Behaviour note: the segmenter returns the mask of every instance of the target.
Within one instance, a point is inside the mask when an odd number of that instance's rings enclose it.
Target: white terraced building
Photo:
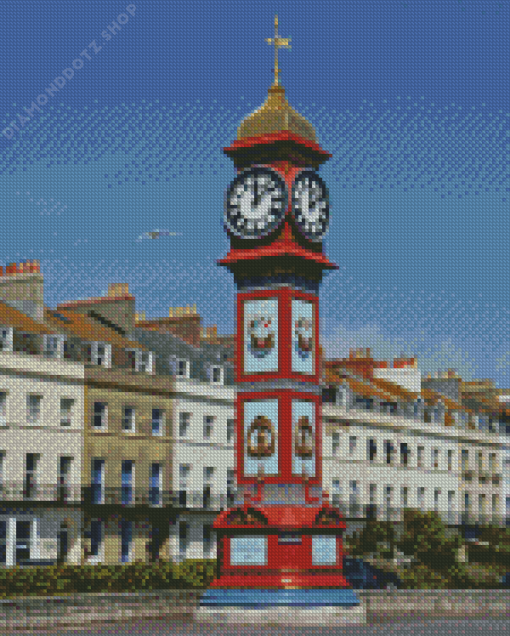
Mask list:
[[[33,300],[33,285],[39,286],[39,270],[35,266],[31,271],[14,274],[0,275],[0,317],[0,565],[11,566],[30,561],[56,560],[63,551],[69,562],[80,563],[81,555],[80,533],[81,529],[81,477],[83,450],[84,365],[59,357],[61,342],[58,335],[44,325],[37,310],[43,305]]]
[[[350,533],[371,516],[398,522],[405,507],[439,511],[448,525],[465,530],[476,523],[494,522],[501,526],[510,525],[510,467],[508,427],[509,413],[505,400],[466,400],[449,385],[459,385],[458,378],[421,379],[415,360],[396,359],[391,366],[373,360],[367,352],[357,352],[347,359],[323,363],[323,489],[329,492],[331,501],[342,508]],[[84,427],[84,364],[62,357],[62,342],[37,313],[43,299],[24,298],[24,291],[12,283],[29,284],[39,272],[21,272],[0,283],[0,562],[7,566],[30,560],[54,560],[65,550],[69,562],[81,563],[82,550],[80,498],[83,486],[79,477],[91,471],[82,470]],[[138,322],[129,337],[153,353],[157,376],[171,376],[172,410],[167,424],[172,428],[168,462],[172,467],[169,539],[161,556],[174,560],[217,556],[212,525],[218,512],[238,500],[234,480],[234,391],[232,346],[192,336],[187,341],[175,334],[161,332],[166,320],[177,326],[185,321],[199,323],[199,316],[188,315]]]

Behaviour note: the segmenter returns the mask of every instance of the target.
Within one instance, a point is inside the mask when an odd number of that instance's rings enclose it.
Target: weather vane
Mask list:
[[[291,49],[289,43],[291,40],[291,38],[280,38],[278,35],[278,17],[279,16],[275,15],[275,38],[267,38],[266,40],[270,45],[274,45],[275,49],[275,56],[274,79],[274,86],[278,86],[279,82],[278,75],[279,75],[278,62],[278,49],[283,47]]]

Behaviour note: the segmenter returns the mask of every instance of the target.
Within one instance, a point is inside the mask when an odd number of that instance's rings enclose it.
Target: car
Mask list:
[[[501,583],[502,587],[510,587],[510,572],[508,572],[502,576],[500,580],[500,585]]]
[[[343,562],[343,574],[352,587],[358,589],[396,589],[402,587],[402,582],[396,574],[379,569],[364,561],[362,559],[350,557],[344,557]]]

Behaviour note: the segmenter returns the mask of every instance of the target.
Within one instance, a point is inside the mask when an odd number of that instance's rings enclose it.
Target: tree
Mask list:
[[[457,535],[450,538],[446,537],[445,527],[439,514],[431,511],[423,513],[417,510],[410,509],[404,511],[404,532],[397,545],[405,554],[414,556],[425,565],[436,571],[449,572],[454,572],[458,570],[457,555],[462,542],[461,538]]]
[[[351,553],[355,555],[361,555],[373,553],[379,551],[379,545],[382,543],[389,544],[392,558],[394,554],[395,540],[395,529],[391,522],[372,520],[368,520],[362,530],[354,533],[348,542]]]

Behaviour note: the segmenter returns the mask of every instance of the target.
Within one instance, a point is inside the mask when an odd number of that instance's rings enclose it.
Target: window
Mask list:
[[[176,375],[179,377],[185,378],[189,378],[189,361],[187,360],[179,359],[178,361],[177,359],[176,370]]]
[[[187,503],[187,497],[188,479],[191,469],[190,465],[184,464],[179,465],[179,506],[186,507]]]
[[[461,463],[462,471],[467,471],[469,468],[469,455],[468,450],[464,449],[462,449],[461,454]]]
[[[212,535],[213,529],[211,524],[203,524],[203,555],[205,559],[210,556],[212,548]]]
[[[312,565],[336,565],[337,561],[337,543],[336,536],[324,535],[312,535]]]
[[[187,436],[189,429],[191,414],[182,411],[179,415],[179,437],[183,437]]]
[[[357,443],[357,437],[355,436],[350,436],[349,439],[349,455],[351,455],[351,456],[355,454]]]
[[[102,459],[94,459],[91,460],[91,501],[95,504],[100,504],[104,503],[104,477],[105,461]]]
[[[58,351],[58,337],[51,335],[44,335],[44,355],[48,357],[57,357]]]
[[[93,423],[93,427],[97,429],[107,429],[107,403],[95,402],[94,405]]]
[[[263,566],[267,565],[267,552],[268,544],[266,536],[255,536],[232,537],[230,544],[231,551],[230,560],[230,565],[258,565]]]
[[[401,455],[400,461],[401,465],[406,466],[408,465],[408,461],[409,453],[408,444],[406,443],[401,443],[400,446],[400,457]]]
[[[438,512],[439,510],[439,503],[440,489],[436,488],[435,490],[434,488],[434,511]]]
[[[417,491],[417,496],[418,504],[419,508],[423,511],[425,503],[425,488],[423,487],[419,487]]]
[[[235,420],[233,419],[228,419],[227,422],[227,442],[230,442],[234,440],[235,430]]]
[[[144,351],[139,349],[134,349],[132,350],[127,350],[130,366],[134,371],[141,372],[152,373],[153,369],[153,353],[148,351]]]
[[[369,461],[373,461],[376,457],[377,453],[377,448],[376,441],[373,439],[368,439],[367,444],[367,453]]]
[[[0,451],[0,493],[3,492],[4,484],[4,465],[5,453],[4,451]]]
[[[332,500],[333,506],[339,507],[341,503],[341,488],[340,481],[338,480],[333,480],[332,483]]]
[[[356,397],[355,402],[355,407],[358,408],[362,408],[366,410],[372,410],[373,406],[373,399],[367,398]]]
[[[391,508],[392,504],[393,489],[391,485],[387,485],[385,491],[385,499],[386,511],[389,512]]]
[[[134,461],[130,460],[122,460],[121,484],[121,501],[122,505],[127,505],[132,503],[133,499],[133,492],[134,470]]]
[[[447,513],[448,524],[454,524],[455,522],[454,501],[455,492],[453,491],[448,491],[448,515]]]
[[[60,403],[60,426],[71,426],[73,408],[75,401],[74,399],[66,398],[61,398]]]
[[[387,465],[392,463],[392,458],[394,450],[394,446],[391,440],[385,440],[384,444],[385,446],[385,451],[386,461]]]
[[[122,426],[122,430],[130,432],[135,432],[135,411],[134,407],[124,407],[123,411]]]
[[[212,499],[212,484],[214,471],[214,467],[204,467],[203,472],[203,507],[207,509],[211,507]]]
[[[227,468],[227,505],[230,506],[234,504],[235,496],[235,474],[234,469]]]
[[[358,485],[357,481],[350,481],[349,484],[350,491],[349,492],[349,497],[350,515],[356,516],[358,512]]]
[[[2,327],[0,330],[0,350],[5,351],[13,351],[13,327]]]
[[[161,464],[157,463],[152,463],[151,465],[150,482],[150,486],[149,499],[151,505],[159,505],[163,502],[161,501],[162,475]]]
[[[401,489],[401,504],[402,508],[407,508],[408,504],[408,487],[406,486],[402,486]]]
[[[493,473],[496,469],[496,453],[490,453],[489,456],[489,472]]]
[[[27,421],[33,424],[38,422],[40,418],[40,412],[41,406],[42,396],[36,395],[27,395]]]
[[[422,446],[418,446],[417,453],[417,466],[421,468],[423,467],[423,463],[424,447]]]
[[[432,458],[431,456],[432,464],[433,468],[438,469],[439,467],[439,450],[435,448],[433,449],[432,450]]]
[[[447,452],[448,470],[448,471],[452,471],[453,457],[453,450],[448,450]]]
[[[330,403],[334,404],[336,401],[336,388],[330,386],[330,387],[322,389],[322,403]]]
[[[179,554],[181,558],[185,558],[187,550],[188,540],[188,524],[185,522],[179,522]]]
[[[212,434],[214,421],[214,417],[206,415],[203,420],[203,436],[206,440],[210,438]]]
[[[477,466],[478,472],[482,472],[483,470],[483,452],[479,451],[478,453],[477,460]]]
[[[59,502],[64,502],[69,499],[70,491],[69,485],[71,471],[72,457],[59,457],[59,472],[58,491],[57,496]]]
[[[381,402],[380,407],[381,405],[381,413],[390,414],[395,414],[397,411],[397,403],[391,402]]]
[[[99,558],[101,550],[102,542],[102,521],[98,519],[91,519],[90,530],[91,547],[90,556],[93,557]]]
[[[90,363],[99,366],[103,366],[109,368],[111,359],[111,345],[109,344],[98,342],[93,342],[87,346],[86,360]]]
[[[132,527],[133,524],[132,520],[125,519],[121,519],[121,562],[130,562],[132,559],[132,534],[133,536]]]
[[[165,414],[164,410],[158,409],[152,409],[152,435],[164,435],[164,418]]]
[[[7,393],[5,392],[0,392],[0,426],[6,426],[7,422],[6,413],[6,405]]]
[[[213,366],[210,370],[210,379],[211,383],[216,384],[223,384],[223,368],[219,366]]]
[[[340,435],[337,431],[332,434],[332,454],[335,455],[337,454],[339,449],[340,443]]]
[[[25,474],[24,497],[29,499],[35,497],[37,494],[37,470],[40,456],[34,453],[26,454]]]

